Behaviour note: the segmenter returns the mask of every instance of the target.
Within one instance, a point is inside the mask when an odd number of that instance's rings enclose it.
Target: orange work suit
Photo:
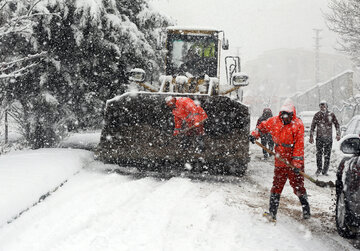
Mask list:
[[[274,172],[273,185],[270,193],[281,194],[288,177],[295,194],[298,196],[302,196],[307,193],[304,187],[304,177],[296,173],[284,163],[277,158],[276,155],[287,161],[304,172],[304,126],[301,120],[296,117],[296,110],[293,104],[288,104],[282,107],[278,116],[275,116],[259,124],[251,134],[256,138],[260,138],[260,133],[271,133],[275,145],[275,168]],[[294,114],[290,123],[285,126],[281,119],[280,115],[282,111],[291,112]]]
[[[180,131],[194,126],[194,130],[190,130],[185,134],[190,135],[194,134],[197,135],[204,135],[204,128],[201,122],[208,117],[205,111],[201,107],[196,105],[194,101],[190,98],[185,97],[181,98],[177,98],[175,103],[176,107],[172,112],[174,116],[175,127],[174,132],[175,137]]]

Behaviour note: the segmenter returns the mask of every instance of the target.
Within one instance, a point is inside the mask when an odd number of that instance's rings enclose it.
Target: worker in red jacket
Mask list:
[[[276,154],[275,158],[275,165],[273,181],[273,185],[271,189],[270,204],[268,215],[275,221],[281,193],[288,178],[295,194],[298,196],[302,206],[304,219],[310,218],[310,208],[307,197],[306,190],[304,187],[304,177],[299,172],[300,170],[304,172],[304,126],[301,120],[296,117],[296,111],[294,106],[290,100],[286,100],[283,106],[281,107],[279,115],[271,118],[259,124],[249,137],[249,140],[253,143],[255,143],[255,139],[259,138],[261,133],[269,133],[272,135],[275,146],[275,150]],[[297,168],[294,169],[288,166],[277,158],[276,155],[288,161]]]
[[[198,141],[201,151],[203,148],[202,135],[204,135],[204,128],[203,121],[208,117],[206,113],[200,106],[196,105],[194,101],[190,98],[186,97],[179,97],[177,98],[170,96],[166,98],[166,102],[167,106],[171,108],[173,113],[174,117],[175,126],[173,135],[175,136],[179,134],[182,130],[187,130],[184,135],[189,136],[195,136],[195,140]],[[190,144],[189,140],[185,139],[184,145],[185,147]],[[186,129],[192,128],[189,130]]]

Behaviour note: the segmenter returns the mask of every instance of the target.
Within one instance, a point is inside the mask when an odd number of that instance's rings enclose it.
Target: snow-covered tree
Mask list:
[[[155,52],[156,40],[162,28],[169,25],[169,21],[150,8],[146,0],[38,0],[30,5],[29,0],[7,0],[7,5],[11,5],[10,14],[4,15],[8,20],[18,15],[20,8],[30,11],[34,16],[27,36],[23,37],[16,31],[16,36],[8,36],[6,42],[12,50],[8,55],[17,55],[21,53],[28,55],[35,55],[40,54],[42,60],[38,60],[36,65],[27,70],[27,74],[15,76],[9,81],[7,93],[14,99],[21,100],[22,106],[30,109],[23,114],[42,114],[42,121],[53,121],[45,124],[62,126],[57,122],[61,121],[66,125],[74,129],[87,127],[100,124],[105,100],[125,91],[127,82],[126,72],[133,67],[147,68],[150,62],[155,70],[159,69],[163,57],[160,53]],[[56,101],[56,109],[60,110],[57,117],[57,121],[44,117],[44,109],[37,109],[39,103],[44,104],[49,96]],[[32,121],[30,128],[36,128],[39,121]],[[63,130],[59,128],[51,128],[56,133]],[[9,45],[19,44],[15,48]]]
[[[3,108],[12,114],[19,115],[15,118],[23,119],[21,125],[26,139],[31,143],[31,135],[30,131],[31,123],[28,117],[31,111],[29,108],[31,103],[29,102],[37,92],[36,86],[33,83],[21,81],[25,77],[30,75],[41,62],[42,59],[46,56],[46,52],[38,50],[34,45],[32,37],[33,32],[32,27],[36,21],[38,15],[43,13],[34,13],[34,7],[38,4],[39,0],[18,1],[6,0],[0,1],[0,100]],[[19,106],[15,105],[16,101],[20,101],[24,105],[19,109]],[[19,111],[22,113],[18,114]]]
[[[360,63],[360,4],[360,0],[332,0],[329,6],[332,12],[325,15],[327,19],[329,28],[333,31],[339,34],[341,39],[340,44],[340,49],[349,55],[350,55],[354,62],[359,65]]]

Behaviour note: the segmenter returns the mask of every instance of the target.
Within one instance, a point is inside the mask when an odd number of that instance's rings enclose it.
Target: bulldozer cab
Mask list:
[[[218,67],[219,49],[218,51],[219,44],[218,35],[218,31],[214,30],[188,30],[168,29],[166,47],[167,51],[166,62],[166,75],[185,75],[190,74],[195,77],[200,76],[207,75],[210,77],[218,77],[219,72]]]

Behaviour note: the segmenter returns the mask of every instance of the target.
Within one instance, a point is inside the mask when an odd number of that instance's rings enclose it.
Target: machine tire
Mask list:
[[[356,237],[356,233],[353,233],[350,228],[348,224],[350,221],[351,223],[351,218],[349,214],[348,207],[346,200],[345,193],[342,191],[341,193],[337,194],[336,207],[336,223],[337,231],[339,234],[341,236],[348,239],[352,239]]]

